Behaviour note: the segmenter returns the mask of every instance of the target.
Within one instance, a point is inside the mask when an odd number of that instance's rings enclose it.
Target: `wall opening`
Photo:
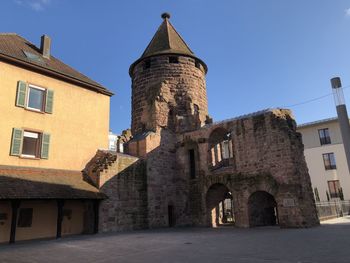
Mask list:
[[[174,209],[175,210],[173,205],[168,205],[168,226],[170,227],[174,227],[175,225],[175,213]]]
[[[257,191],[252,194],[249,198],[248,202],[249,218],[249,223],[250,227],[265,226],[271,226],[278,225],[278,217],[277,204],[274,197],[270,194],[264,191]]]
[[[172,56],[170,57],[169,58],[169,63],[175,63],[175,64],[179,63],[178,57]]]
[[[194,115],[198,115],[199,113],[199,106],[197,104],[193,104],[193,113]]]
[[[200,63],[197,59],[195,62],[195,67],[199,69],[200,69]]]
[[[193,179],[196,177],[196,173],[195,160],[195,153],[194,149],[190,149],[188,152],[189,154],[189,158],[190,174],[190,178]]]
[[[149,59],[145,61],[143,67],[143,69],[149,69],[151,66],[151,62]]]
[[[235,222],[234,209],[232,194],[228,188],[224,185],[219,183],[211,186],[208,190],[206,195],[207,221],[208,225],[212,227],[216,227],[226,225],[234,225]]]
[[[224,128],[217,128],[210,134],[209,139],[209,161],[208,159],[210,169],[216,169],[224,166],[228,166],[233,164],[233,146],[231,138],[231,134]]]

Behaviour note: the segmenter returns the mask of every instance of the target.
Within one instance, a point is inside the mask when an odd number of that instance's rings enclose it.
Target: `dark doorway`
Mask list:
[[[257,191],[251,195],[248,202],[249,216],[249,221],[250,227],[263,226],[272,226],[278,224],[277,207],[277,203],[272,195],[264,191]]]
[[[195,166],[195,154],[194,149],[190,149],[189,152],[189,156],[190,172],[190,178],[193,179],[195,178],[196,171]]]
[[[212,227],[217,227],[223,225],[233,225],[235,220],[234,219],[234,213],[233,208],[232,195],[228,188],[224,185],[219,183],[213,185],[209,188],[206,196],[207,216],[207,224]]]
[[[169,227],[174,227],[175,225],[175,217],[174,206],[172,205],[168,205],[168,221]]]

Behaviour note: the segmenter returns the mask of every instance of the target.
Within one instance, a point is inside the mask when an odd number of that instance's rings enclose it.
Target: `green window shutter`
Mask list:
[[[54,92],[55,91],[47,89],[49,90],[46,91],[46,95],[45,112],[48,113],[52,113],[53,111],[53,102]]]
[[[18,81],[17,88],[16,106],[23,107],[25,107],[26,95],[27,86],[26,82],[22,81]]]
[[[21,154],[22,146],[23,131],[21,129],[13,128],[12,138],[11,149],[10,154],[15,156],[19,156]]]
[[[49,155],[49,150],[50,138],[50,134],[44,133],[42,135],[41,155],[41,158],[44,159],[48,159]]]

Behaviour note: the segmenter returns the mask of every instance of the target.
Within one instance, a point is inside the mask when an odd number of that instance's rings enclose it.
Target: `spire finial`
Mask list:
[[[169,19],[170,17],[170,13],[165,12],[161,14],[161,17],[164,19]]]

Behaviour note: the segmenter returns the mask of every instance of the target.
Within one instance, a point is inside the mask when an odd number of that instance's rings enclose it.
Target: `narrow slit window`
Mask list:
[[[190,149],[189,152],[189,156],[190,172],[190,178],[193,179],[195,178],[196,169],[195,168],[195,154],[194,149]]]
[[[196,104],[193,105],[194,115],[198,115],[199,113],[199,106]]]
[[[199,69],[200,69],[200,63],[197,59],[195,62],[195,67]]]
[[[151,61],[150,60],[146,60],[144,63],[144,69],[149,69],[151,66]]]

